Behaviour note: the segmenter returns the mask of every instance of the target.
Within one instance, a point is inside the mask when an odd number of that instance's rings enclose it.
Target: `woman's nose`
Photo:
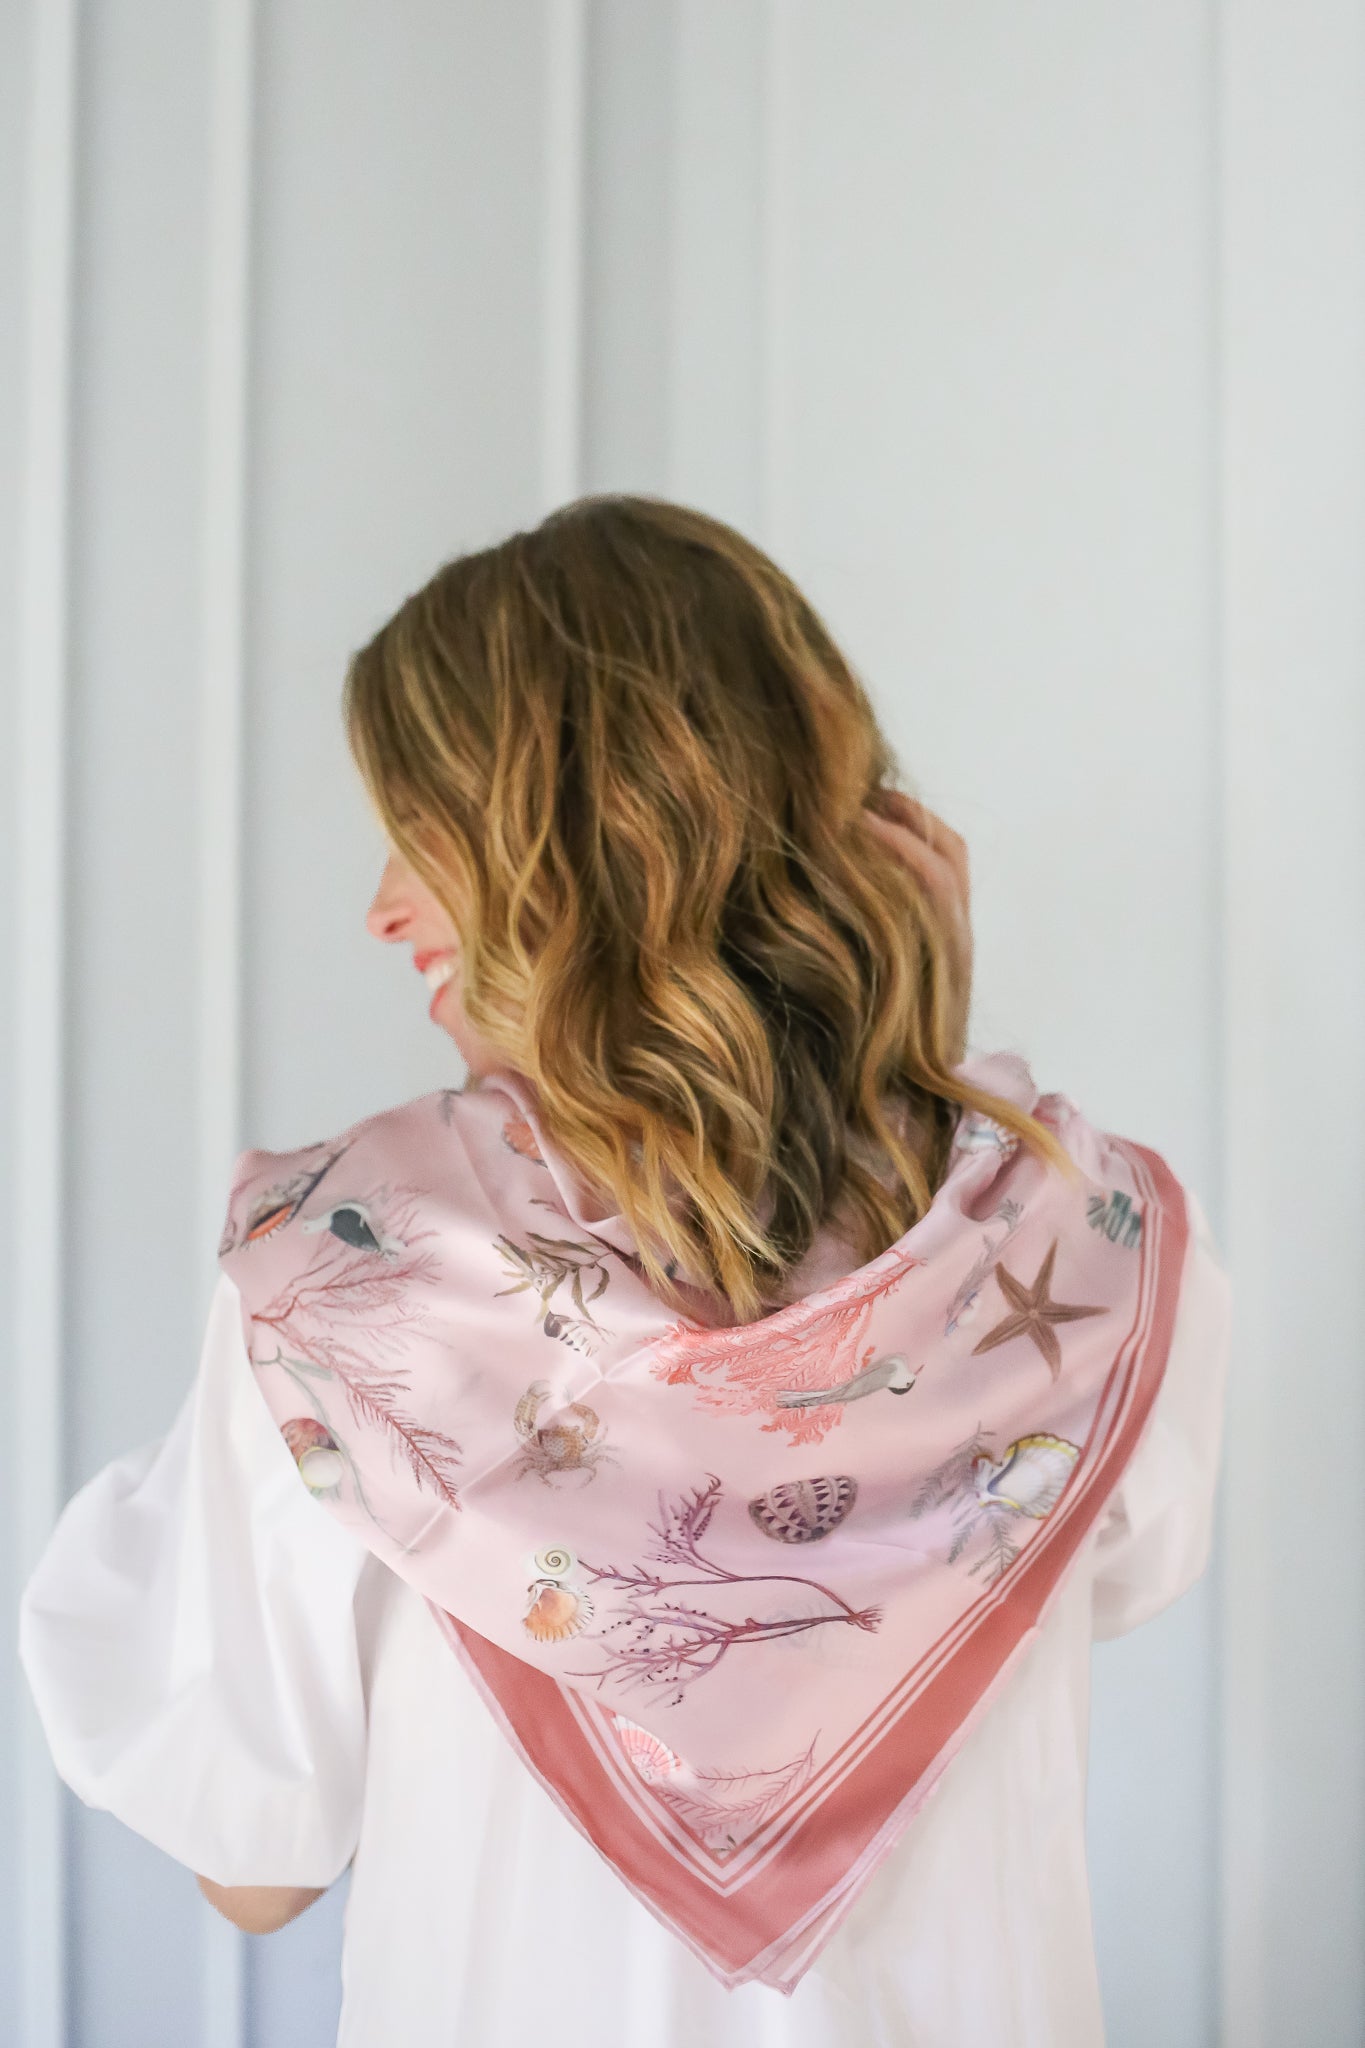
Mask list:
[[[366,926],[371,935],[386,942],[393,942],[401,938],[410,920],[411,908],[404,900],[393,873],[393,865],[391,861],[386,867],[365,918]]]

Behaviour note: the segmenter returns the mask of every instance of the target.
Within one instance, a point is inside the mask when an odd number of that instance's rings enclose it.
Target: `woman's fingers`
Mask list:
[[[941,912],[951,917],[961,913],[960,889],[955,871],[947,859],[923,839],[903,826],[895,825],[875,816],[870,816],[869,825],[902,863],[914,871]]]
[[[882,835],[902,850],[920,872],[925,872],[921,848],[936,858],[930,864],[931,873],[951,881],[965,913],[970,897],[969,859],[966,843],[945,821],[917,799],[899,790],[882,788],[877,793],[877,808],[868,810],[869,819],[885,829]]]
[[[917,875],[941,916],[946,937],[954,955],[954,978],[961,983],[964,1005],[971,980],[973,945],[969,910],[970,882],[966,842],[922,802],[897,790],[881,788],[863,811],[868,825],[896,856]]]

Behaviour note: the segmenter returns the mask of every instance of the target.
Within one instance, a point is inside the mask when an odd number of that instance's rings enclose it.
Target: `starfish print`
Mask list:
[[[973,1346],[973,1355],[995,1347],[1023,1334],[1031,1337],[1047,1361],[1054,1381],[1060,1373],[1061,1346],[1052,1326],[1106,1312],[1102,1307],[1060,1304],[1048,1295],[1059,1240],[1054,1239],[1031,1287],[1027,1287],[998,1262],[995,1267],[997,1281],[1014,1311]]]

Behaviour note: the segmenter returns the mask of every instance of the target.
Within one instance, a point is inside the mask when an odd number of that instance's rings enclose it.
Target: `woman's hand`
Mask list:
[[[211,1905],[242,1932],[260,1934],[277,1931],[297,1917],[321,1896],[323,1888],[252,1885],[224,1887],[202,1876],[197,1876],[198,1887]]]
[[[960,1037],[965,1037],[973,961],[973,941],[970,920],[970,883],[967,847],[963,839],[923,803],[899,790],[878,787],[863,809],[866,821],[888,847],[917,875],[940,915],[949,950],[953,984],[960,992]]]

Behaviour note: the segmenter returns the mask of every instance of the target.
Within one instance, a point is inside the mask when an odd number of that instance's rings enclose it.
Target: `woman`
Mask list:
[[[1102,2038],[1082,1847],[1089,1645],[1156,1614],[1199,1576],[1208,1554],[1226,1354],[1227,1290],[1198,1205],[1150,1150],[1096,1129],[1011,1054],[965,1059],[971,952],[962,842],[895,786],[895,762],[859,683],[809,604],[765,555],[716,520],[647,498],[600,498],[442,568],[353,659],[344,704],[354,757],[392,849],[367,921],[381,942],[408,946],[470,1077],[288,1154],[243,1153],[233,1177],[200,1372],[168,1437],[110,1466],[70,1502],[24,1600],[22,1653],[59,1770],[71,1785],[195,1869],[207,1897],[248,1931],[280,1927],[348,1868],[342,2048],[576,2041],[1093,2048]]]

